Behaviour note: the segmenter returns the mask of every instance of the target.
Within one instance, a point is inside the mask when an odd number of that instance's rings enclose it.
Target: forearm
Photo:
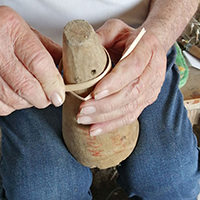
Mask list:
[[[199,1],[200,0],[182,0],[184,1],[176,0],[152,0],[150,4],[150,11],[148,16],[142,27],[145,27],[147,31],[150,30],[156,35],[157,35],[160,41],[166,52],[167,52],[176,40],[181,34],[188,23],[194,14],[197,8]]]

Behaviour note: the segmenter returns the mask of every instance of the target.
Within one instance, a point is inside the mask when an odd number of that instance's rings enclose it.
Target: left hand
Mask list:
[[[105,133],[134,122],[145,108],[156,100],[162,86],[164,80],[166,69],[166,53],[159,40],[150,30],[146,32],[136,47],[125,59],[119,61],[122,55],[128,48],[135,38],[141,29],[134,29],[119,20],[108,20],[97,32],[97,33],[103,46],[107,49],[113,62],[117,63],[113,70],[97,84],[93,92],[94,99],[84,102],[80,106],[80,111],[77,116],[77,122],[81,124],[92,124],[90,128],[90,135],[92,136]]]

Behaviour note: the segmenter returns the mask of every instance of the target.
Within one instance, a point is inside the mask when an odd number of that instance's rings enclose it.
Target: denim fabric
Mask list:
[[[139,117],[140,127],[140,133],[138,142],[136,147],[132,154],[118,167],[119,175],[119,183],[126,191],[130,197],[136,195],[145,200],[196,200],[199,190],[198,153],[197,142],[192,130],[191,125],[187,117],[187,112],[183,105],[183,98],[178,88],[179,78],[178,68],[174,64],[176,52],[173,46],[168,55],[168,63],[167,67],[166,78],[160,93],[156,102],[146,108]],[[47,109],[40,110],[33,108],[16,111],[10,115],[5,117],[0,117],[0,124],[2,128],[2,146],[1,173],[3,184],[1,199],[17,200],[91,200],[90,187],[92,180],[92,174],[90,169],[79,164],[70,154],[64,144],[61,133],[61,123],[62,107],[56,108],[50,105]]]
[[[179,83],[179,74],[178,67],[174,64],[176,56],[176,51],[173,46],[168,55],[168,61],[166,77],[160,93],[156,102],[146,108],[139,117],[140,127],[140,133],[138,142],[136,148],[128,159],[121,163],[121,167],[118,168],[120,174],[119,178],[119,182],[130,196],[136,195],[145,200],[196,200],[199,192],[199,178],[198,157],[199,153],[197,145],[197,141],[192,129],[189,119],[187,117],[187,112],[183,104],[183,97],[178,87]]]
[[[68,152],[61,135],[61,122],[62,108],[56,108],[50,105],[47,109],[41,110],[34,108],[27,109],[15,112],[7,117],[1,117],[2,135],[2,150],[1,173],[4,188],[7,199],[12,200],[83,200],[91,200],[90,188],[92,180],[92,174],[90,169],[79,164]]]

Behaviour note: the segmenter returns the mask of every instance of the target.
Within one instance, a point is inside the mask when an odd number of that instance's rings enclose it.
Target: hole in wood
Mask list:
[[[91,70],[91,74],[94,75],[96,74],[96,70],[94,69],[95,70]]]

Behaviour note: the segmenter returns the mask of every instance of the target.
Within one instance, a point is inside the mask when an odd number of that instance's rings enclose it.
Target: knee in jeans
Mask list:
[[[159,159],[151,161],[151,163],[147,161],[139,164],[134,163],[132,166],[130,163],[123,163],[121,170],[119,167],[119,174],[120,172],[119,180],[119,184],[123,186],[129,195],[133,195],[135,194],[142,197],[146,196],[146,197],[155,195],[156,194],[164,194],[164,193],[176,195],[180,193],[180,195],[187,196],[189,195],[194,196],[194,191],[197,191],[199,186],[198,181],[196,174],[197,170],[197,163],[192,163],[188,161],[187,162],[181,159],[176,158],[168,159],[163,157],[160,161]]]

